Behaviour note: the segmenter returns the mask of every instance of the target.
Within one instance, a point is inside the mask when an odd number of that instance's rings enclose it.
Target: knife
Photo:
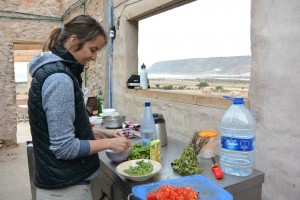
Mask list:
[[[216,162],[214,157],[212,157],[212,160],[213,164],[211,168],[212,171],[217,179],[222,179],[223,177],[223,173],[221,168]]]

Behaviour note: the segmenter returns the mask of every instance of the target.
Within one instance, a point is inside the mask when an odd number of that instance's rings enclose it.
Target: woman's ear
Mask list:
[[[69,39],[70,45],[73,46],[77,43],[77,36],[76,35],[72,35]]]
[[[64,46],[65,46],[66,49],[70,51],[70,50],[74,49],[72,50],[76,49],[78,41],[77,37],[76,35],[72,35],[67,41]]]

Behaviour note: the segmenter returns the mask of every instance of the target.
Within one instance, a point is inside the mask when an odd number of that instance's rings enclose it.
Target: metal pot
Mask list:
[[[109,129],[113,129],[122,128],[122,125],[125,120],[126,116],[118,115],[114,115],[116,116],[104,116],[103,119],[103,126]]]

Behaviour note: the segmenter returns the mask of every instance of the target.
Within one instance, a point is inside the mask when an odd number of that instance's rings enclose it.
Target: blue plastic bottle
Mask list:
[[[145,102],[145,106],[144,113],[142,119],[141,125],[142,139],[142,145],[145,146],[150,145],[150,142],[156,138],[156,129],[154,120],[153,115],[151,109],[151,103],[149,102]]]
[[[244,104],[244,99],[239,97],[233,98],[227,96],[223,96],[226,98],[233,101],[233,105],[226,111],[221,121],[221,137],[220,160],[220,164],[222,169],[224,173],[237,176],[248,176],[253,170],[253,166],[255,161],[254,156],[255,145],[256,127],[256,123],[254,118],[250,111]]]

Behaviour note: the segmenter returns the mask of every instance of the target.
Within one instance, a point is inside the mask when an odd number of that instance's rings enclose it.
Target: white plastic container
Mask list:
[[[256,127],[256,123],[254,118],[250,111],[244,104],[243,98],[237,97],[238,98],[233,98],[225,96],[225,98],[233,101],[233,105],[226,111],[221,121],[221,136],[220,159],[220,164],[222,169],[224,173],[233,175],[238,176],[248,176],[253,171],[254,161],[255,163],[254,155],[255,145]]]
[[[217,136],[217,132],[216,132],[213,130],[201,130],[199,133],[198,137],[209,137],[210,139],[208,143],[202,147],[201,152],[200,150],[199,157],[202,158],[211,158],[216,156],[217,154],[218,145]]]
[[[141,67],[140,72],[140,85],[142,89],[148,89],[148,78],[146,68],[147,67],[143,64]]]

